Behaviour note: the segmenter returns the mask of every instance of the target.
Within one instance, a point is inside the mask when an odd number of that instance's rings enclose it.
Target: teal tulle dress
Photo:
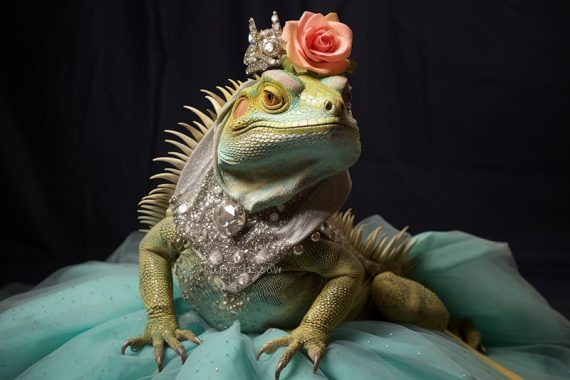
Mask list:
[[[61,269],[30,291],[7,299],[0,303],[0,379],[272,379],[281,351],[255,359],[255,354],[266,340],[286,334],[283,330],[271,329],[259,335],[241,333],[238,320],[225,331],[217,331],[207,325],[183,299],[175,285],[175,306],[180,326],[193,330],[203,342],[200,346],[183,342],[189,357],[184,366],[173,350],[167,349],[164,370],[158,374],[151,347],[121,355],[120,348],[125,339],[141,334],[147,322],[138,287],[138,244],[143,234],[133,232],[106,262],[90,262]],[[480,329],[489,358],[526,379],[570,379],[570,325],[567,319],[551,308],[541,295],[521,277],[507,245],[482,239],[462,232],[425,232],[416,236],[420,240],[411,252],[419,258],[414,277],[437,293],[447,306],[453,318],[469,318]],[[341,324],[335,329],[317,375],[312,374],[312,363],[304,354],[297,354],[281,375],[283,379],[502,379],[502,375],[446,334],[409,325],[378,321],[354,321]],[[370,229],[383,222],[379,216],[373,216],[364,221]]]

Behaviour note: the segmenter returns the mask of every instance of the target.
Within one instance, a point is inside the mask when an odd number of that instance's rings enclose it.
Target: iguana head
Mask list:
[[[255,84],[244,88],[236,95],[232,108],[218,133],[216,152],[217,169],[223,186],[227,193],[250,211],[255,212],[265,208],[282,204],[300,192],[326,179],[347,169],[356,162],[360,154],[359,132],[350,108],[350,87],[345,76],[317,78],[309,75],[295,75],[285,70],[271,70],[265,72]]]

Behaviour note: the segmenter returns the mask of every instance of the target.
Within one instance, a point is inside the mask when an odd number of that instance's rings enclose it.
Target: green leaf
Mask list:
[[[288,57],[285,57],[282,61],[282,65],[283,69],[290,72],[294,74],[304,74],[308,72],[306,69],[300,68],[292,64]]]
[[[345,71],[351,74],[355,72],[358,66],[355,60],[351,59],[349,59],[349,65]]]
[[[295,70],[293,65],[290,61],[288,57],[285,57],[282,61],[282,65],[283,69],[292,73],[295,73]]]

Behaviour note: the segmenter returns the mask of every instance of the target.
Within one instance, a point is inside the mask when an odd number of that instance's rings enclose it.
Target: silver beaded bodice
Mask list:
[[[170,200],[178,235],[182,242],[199,256],[208,268],[209,274],[219,282],[224,290],[235,293],[247,287],[264,273],[271,271],[273,266],[286,254],[299,250],[294,241],[284,240],[278,231],[282,230],[298,213],[300,207],[308,197],[309,193],[298,195],[285,205],[268,209],[255,214],[249,214],[238,204],[234,202],[225,194],[215,178],[215,173],[211,170],[204,179],[192,204],[176,197]],[[310,229],[304,235],[310,235]]]

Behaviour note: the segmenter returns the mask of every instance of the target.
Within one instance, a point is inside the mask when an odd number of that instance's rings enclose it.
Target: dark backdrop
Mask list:
[[[278,10],[281,20],[298,19],[304,9],[322,12],[336,11],[354,31],[353,57],[360,65],[352,76],[354,112],[362,132],[363,156],[352,170],[354,189],[347,205],[354,208],[359,218],[378,212],[398,228],[409,224],[413,231],[461,229],[490,239],[509,242],[523,274],[559,308],[570,314],[568,301],[570,258],[569,227],[570,195],[570,11],[565,1],[473,0],[291,1],[261,2],[209,1],[68,1],[30,3],[19,1],[2,3],[0,77],[1,164],[3,219],[0,270],[2,284],[17,281],[35,283],[60,266],[107,257],[129,232],[137,229],[136,203],[150,188],[148,177],[159,169],[150,160],[167,152],[162,131],[192,117],[181,105],[207,105],[198,90],[225,83],[226,78],[245,79],[242,57],[247,44],[247,19],[254,15],[259,27],[267,28],[272,10]]]

